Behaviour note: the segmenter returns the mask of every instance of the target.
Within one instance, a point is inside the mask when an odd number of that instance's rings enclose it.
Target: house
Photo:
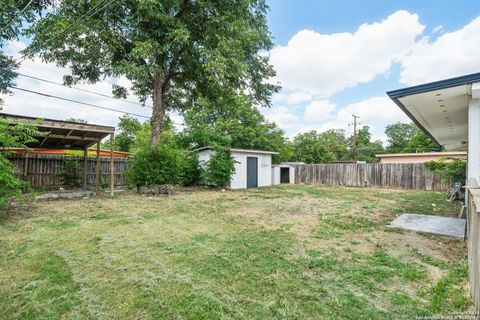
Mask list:
[[[277,152],[257,150],[238,149],[232,148],[230,150],[236,162],[235,165],[235,173],[231,176],[230,187],[232,189],[240,189],[262,187],[272,186],[272,155],[277,154]],[[205,147],[197,149],[200,162],[209,160],[211,155],[214,151],[214,147]]]
[[[434,161],[445,158],[462,159],[467,160],[467,151],[453,151],[451,152],[432,152],[410,153],[384,154],[380,154],[375,157],[379,159],[379,163],[424,163],[430,161]]]
[[[467,239],[469,276],[471,292],[476,311],[480,313],[480,165],[480,73],[477,73],[387,92],[391,99],[428,135],[447,151],[468,151],[467,158]]]

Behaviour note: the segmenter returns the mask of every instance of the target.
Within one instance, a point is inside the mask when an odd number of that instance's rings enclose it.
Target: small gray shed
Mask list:
[[[231,176],[230,187],[232,189],[240,189],[262,187],[272,186],[272,155],[277,154],[277,152],[258,150],[254,150],[230,148],[230,150],[237,163],[235,165],[235,173]],[[214,151],[214,147],[205,147],[197,149],[200,163],[208,161],[211,155]]]

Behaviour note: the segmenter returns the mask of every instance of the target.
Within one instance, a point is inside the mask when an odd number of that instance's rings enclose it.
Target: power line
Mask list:
[[[21,91],[46,97],[48,98],[52,98],[65,101],[83,105],[97,108],[110,111],[129,115],[143,118],[148,119],[150,119],[150,117],[143,115],[135,113],[120,110],[112,108],[106,107],[101,106],[76,100],[62,97],[54,95],[44,93],[32,90],[22,88],[18,87],[10,87],[10,88]],[[185,126],[185,124],[183,123],[179,123],[171,121],[169,121],[173,124],[179,125],[181,126]]]
[[[47,42],[52,41],[65,34],[72,29],[87,16],[90,17],[104,9],[116,0],[112,0],[109,2],[104,6],[91,14],[90,13],[106,1],[107,0],[100,0],[99,2],[84,14],[78,19],[73,22],[70,26],[52,38],[47,40]],[[35,51],[28,53],[26,53],[21,57],[16,60],[20,63],[24,61],[35,53]]]
[[[40,95],[45,97],[57,99],[79,104],[97,108],[120,113],[126,114],[143,118],[148,119],[150,119],[150,117],[130,112],[120,110],[112,108],[100,106],[80,101],[53,95],[31,90],[18,87],[11,87],[12,89],[17,90],[23,91],[28,93]]]
[[[19,14],[13,17],[6,23],[5,24],[4,29],[3,27],[1,31],[4,32],[7,27],[17,19],[21,16],[23,15],[23,14],[30,6],[34,1],[35,0],[30,0],[25,6],[19,13]]]
[[[118,99],[109,95],[89,90],[71,86],[68,86],[62,83],[49,80],[33,76],[20,73],[16,73],[20,76],[40,81],[65,87],[71,89],[96,95],[103,97],[109,98],[117,101],[121,101],[141,106],[145,106],[144,105],[138,102],[133,101],[125,99]],[[152,106],[145,105],[146,107],[153,108]]]

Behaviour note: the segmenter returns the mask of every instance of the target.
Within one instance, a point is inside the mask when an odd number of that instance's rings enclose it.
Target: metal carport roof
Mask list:
[[[1,117],[12,123],[28,123],[35,127],[40,131],[47,134],[44,136],[38,137],[36,142],[30,143],[27,147],[34,148],[64,149],[73,150],[85,150],[115,132],[115,127],[99,125],[89,124],[58,120],[48,119],[40,119],[31,117],[0,113]]]

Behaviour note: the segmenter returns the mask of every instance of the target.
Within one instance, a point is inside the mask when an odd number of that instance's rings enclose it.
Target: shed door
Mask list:
[[[258,158],[256,157],[247,157],[247,188],[254,188],[258,187]]]
[[[280,168],[280,183],[290,183],[290,168]]]

